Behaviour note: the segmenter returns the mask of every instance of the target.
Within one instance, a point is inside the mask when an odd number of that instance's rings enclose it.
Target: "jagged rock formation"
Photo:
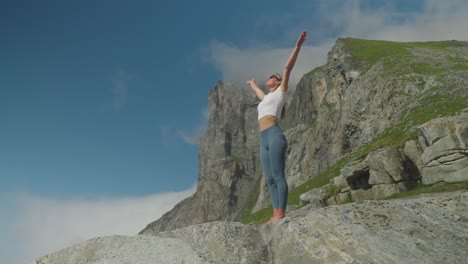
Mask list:
[[[288,141],[286,172],[290,190],[319,175],[340,159],[357,151],[383,134],[388,135],[396,134],[397,141],[409,133],[414,133],[419,125],[440,115],[450,115],[468,106],[468,43],[455,41],[414,43],[401,43],[352,39],[339,39],[329,54],[327,63],[304,76],[295,90],[288,91],[286,106],[286,117],[280,122]],[[169,230],[209,221],[222,220],[241,220],[246,213],[254,212],[269,205],[269,197],[258,156],[258,131],[256,121],[256,106],[258,102],[253,92],[247,89],[233,87],[229,84],[219,82],[209,95],[210,118],[207,131],[200,143],[198,187],[194,195],[180,203],[163,217],[147,226],[141,233]],[[421,172],[410,166],[409,170],[401,172],[411,179],[418,179]],[[386,144],[405,144],[391,141]],[[393,149],[388,149],[388,154],[394,153]],[[300,57],[301,60],[313,59]]]
[[[248,90],[237,89],[220,81],[210,92],[208,97],[210,113],[207,131],[201,139],[199,154],[199,172],[197,189],[194,195],[178,204],[169,212],[157,221],[149,225],[146,229],[157,230],[169,230],[209,221],[222,220],[233,220],[240,219],[245,212],[249,212],[257,198],[258,191],[262,177],[258,149],[258,131],[256,121],[256,107],[258,103],[254,95]]]
[[[359,203],[331,206],[319,209],[307,206],[293,212],[289,217],[271,225],[245,225],[235,222],[212,222],[170,231],[130,237],[114,236],[93,239],[39,259],[32,264],[100,264],[109,263],[116,264],[133,263],[148,264],[159,263],[216,264],[220,263],[229,264],[276,264],[293,263],[297,264],[376,263],[427,263],[466,263],[466,246],[468,239],[468,191],[451,193],[424,195],[416,198],[385,201],[367,201]]]

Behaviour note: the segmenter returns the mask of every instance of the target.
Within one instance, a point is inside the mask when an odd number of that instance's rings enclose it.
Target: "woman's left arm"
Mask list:
[[[300,36],[292,53],[289,58],[287,63],[286,63],[282,79],[281,88],[282,86],[282,91],[283,93],[287,91],[288,89],[288,85],[290,74],[294,66],[299,53],[301,47],[303,43],[307,38],[306,36],[307,34],[305,30]]]

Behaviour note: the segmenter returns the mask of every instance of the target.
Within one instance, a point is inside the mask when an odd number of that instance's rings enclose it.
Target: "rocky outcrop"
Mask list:
[[[114,236],[93,239],[39,259],[33,264],[80,264],[91,263],[98,264],[111,263],[115,264],[132,263],[150,264],[157,263],[216,264],[220,263],[231,264],[245,263],[251,264],[284,263],[307,264],[318,263],[322,264],[349,263],[466,263],[466,246],[468,240],[468,192],[433,194],[406,199],[383,201],[368,201],[315,209],[310,205],[294,211],[289,217],[271,225],[245,225],[235,222],[217,222],[200,224],[172,231],[151,233],[130,237]]]
[[[303,183],[318,176],[344,156],[350,155],[386,131],[398,125],[405,131],[413,130],[423,123],[420,118],[428,120],[452,111],[460,105],[468,105],[467,93],[468,81],[468,43],[458,41],[418,43],[401,43],[347,39],[339,39],[328,55],[327,63],[302,77],[296,88],[288,91],[285,118],[280,122],[288,142],[286,169],[287,180],[291,190]],[[207,131],[200,143],[198,186],[195,194],[182,202],[160,219],[150,224],[141,233],[169,230],[209,221],[224,220],[241,220],[246,213],[257,211],[269,205],[269,197],[258,156],[258,131],[256,123],[256,107],[258,101],[251,90],[232,86],[228,83],[219,82],[209,95],[210,116]],[[398,182],[397,174],[406,179],[417,179],[421,175],[404,175],[409,155],[415,154],[416,160],[420,155],[410,141],[402,155],[391,148],[371,154],[377,156],[371,160],[373,169],[367,173],[365,169],[355,171],[363,175],[351,175],[347,179],[358,187],[348,190],[355,199],[372,198],[366,190],[374,183],[374,193],[380,192],[379,196],[409,188],[400,182],[398,189],[393,182]],[[427,168],[422,173],[436,174],[442,170],[433,160],[439,156],[428,156],[424,153],[424,158],[413,164],[417,168],[424,162],[435,165],[432,169]],[[458,143],[453,142],[452,154],[444,161],[462,163],[462,152],[453,152]],[[366,181],[359,182],[362,176],[371,178],[371,185],[362,186]],[[342,199],[351,199],[347,194],[342,194]],[[392,160],[387,160],[386,154],[391,155]],[[313,60],[302,56],[300,60]],[[439,181],[435,175],[431,181]],[[453,178],[460,178],[453,173]]]
[[[423,150],[421,157],[423,168],[422,167],[423,184],[433,184],[441,181],[448,182],[455,182],[468,181],[468,109],[460,115],[453,117],[444,117],[435,119],[423,125],[419,128],[419,142]]]
[[[31,264],[47,264],[51,263],[58,264],[102,264],[106,263],[119,264],[136,263],[143,264],[166,263],[171,263],[200,264],[205,263],[187,243],[179,239],[148,236],[119,236],[99,237],[49,255],[42,257]]]
[[[401,149],[393,146],[381,148],[371,152],[363,159],[348,163],[341,170],[341,174],[335,178],[327,185],[310,191],[301,195],[301,202],[306,203],[311,203],[317,206],[326,206],[332,204],[338,204],[350,201],[361,201],[381,198],[412,189],[419,183],[430,185],[440,182],[450,183],[468,181],[468,108],[457,115],[434,119],[419,126],[419,140],[408,140]]]

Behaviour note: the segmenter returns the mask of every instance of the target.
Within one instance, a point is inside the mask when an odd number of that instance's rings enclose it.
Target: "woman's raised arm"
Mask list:
[[[307,38],[307,33],[305,30],[300,36],[292,53],[289,58],[287,63],[286,63],[283,75],[281,87],[282,87],[282,92],[286,92],[288,89],[288,85],[290,74],[294,66],[299,53],[301,47],[303,43]]]
[[[257,96],[260,100],[264,100],[263,99],[265,95],[265,94],[256,83],[255,80],[251,79],[246,81],[251,87],[255,92]]]

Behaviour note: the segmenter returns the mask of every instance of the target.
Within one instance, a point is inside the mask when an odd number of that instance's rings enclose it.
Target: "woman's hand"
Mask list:
[[[303,43],[307,38],[307,32],[305,31],[303,31],[298,40],[296,45],[297,47],[301,47]]]
[[[256,85],[256,83],[254,79],[250,79],[252,80],[248,80],[245,82],[251,86],[254,85]]]
[[[281,88],[284,94],[288,89],[288,85],[290,74],[294,66],[300,50],[302,45],[307,38],[307,32],[303,31],[300,36],[292,53],[289,58],[287,64],[286,62],[285,69],[283,75],[282,83]]]

